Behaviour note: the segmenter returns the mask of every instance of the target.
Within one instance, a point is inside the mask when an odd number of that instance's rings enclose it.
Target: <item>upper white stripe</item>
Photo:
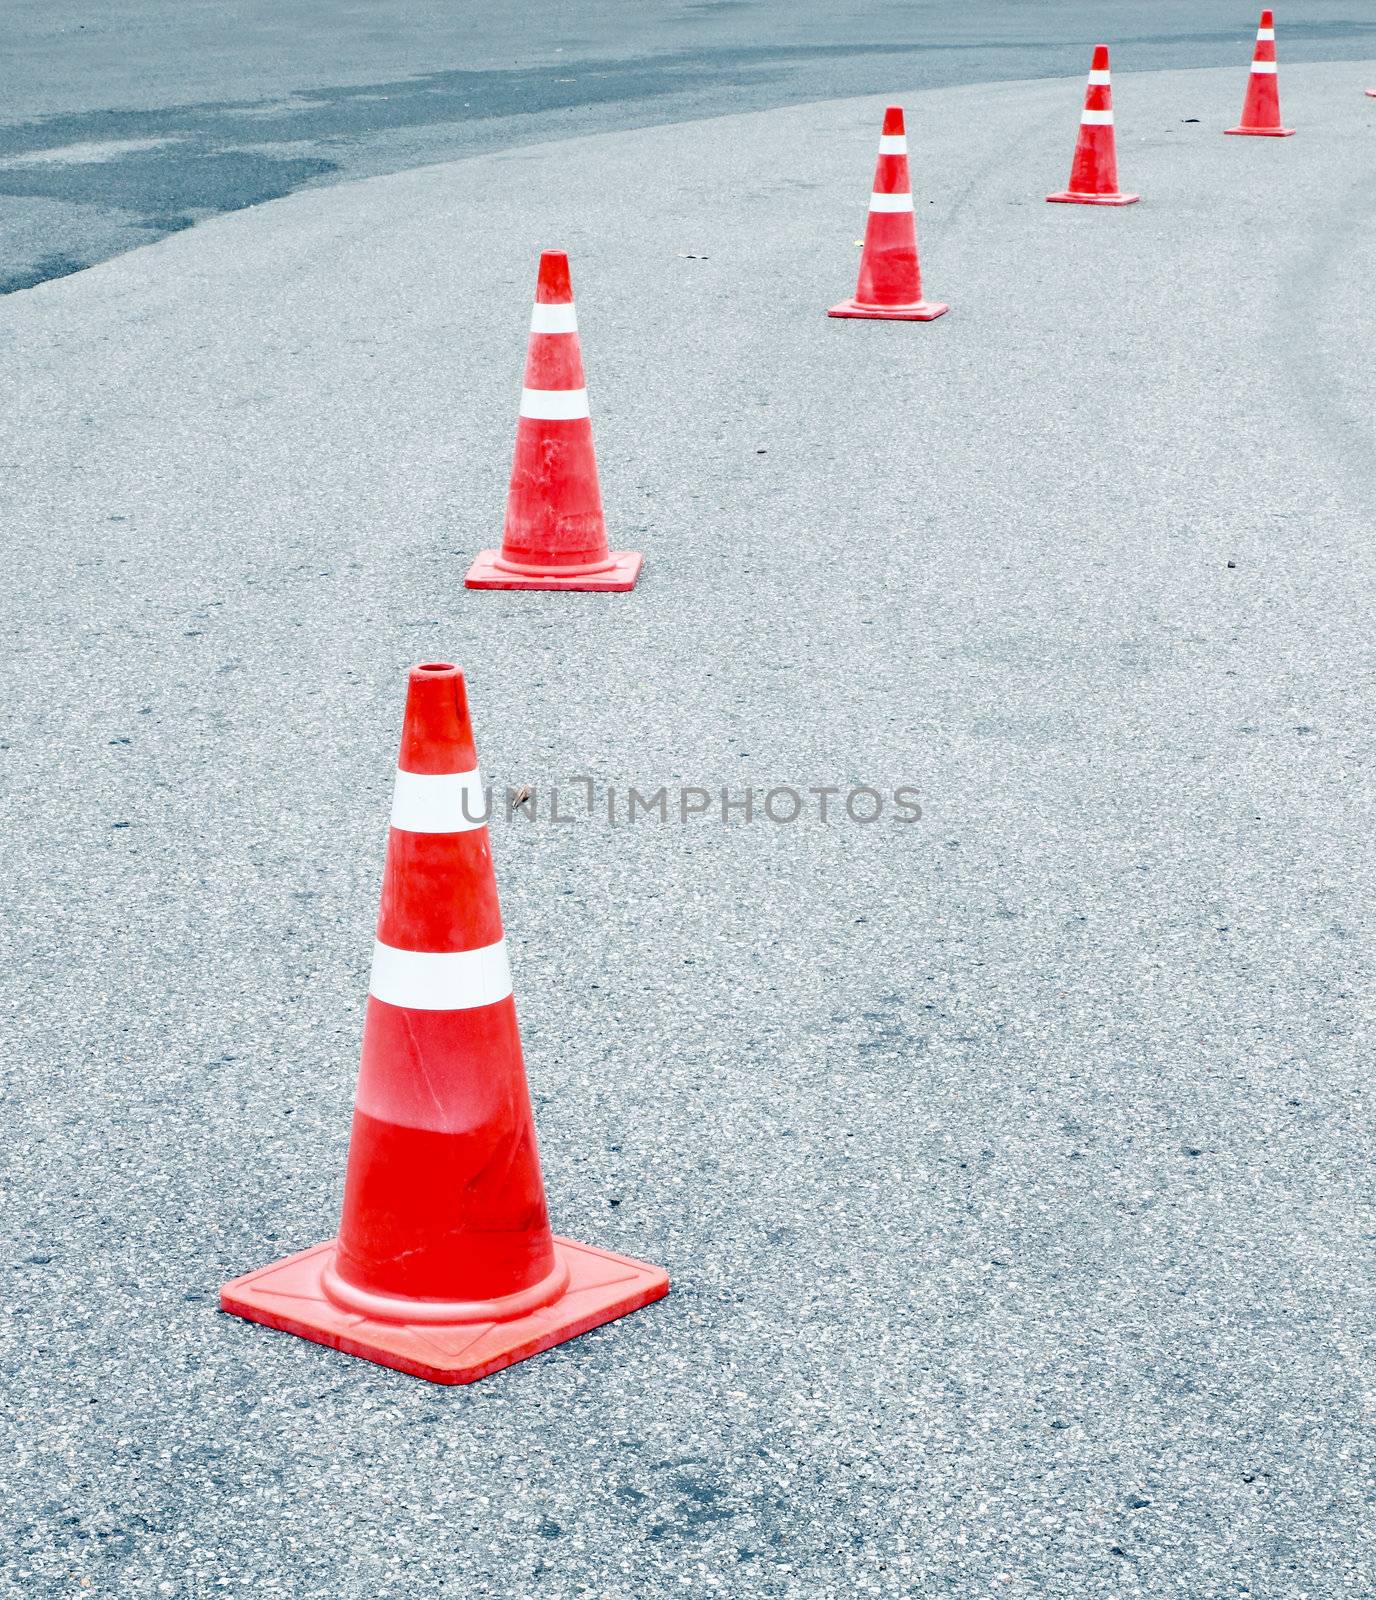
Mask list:
[[[879,155],[908,155],[908,149],[905,135],[881,135],[879,142]]]
[[[570,420],[588,418],[590,414],[586,388],[562,390],[534,390],[523,387],[519,413],[521,417],[539,420]]]
[[[1081,125],[1100,126],[1114,125],[1114,114],[1112,110],[1099,110],[1087,109],[1082,112]]]
[[[1274,28],[1259,28],[1256,36],[1258,41],[1274,41],[1276,36]]]
[[[393,828],[414,832],[441,834],[467,831],[485,825],[485,805],[480,774],[476,770],[464,773],[421,775],[398,769],[390,821]]]
[[[530,331],[534,333],[556,334],[577,332],[576,309],[574,303],[550,304],[536,302],[533,308]]]
[[[1088,85],[1093,86],[1111,86],[1111,77],[1109,69],[1091,69],[1088,75]]]
[[[1251,69],[1253,73],[1266,74],[1277,74],[1277,62],[1271,62],[1253,61]]]
[[[464,1010],[495,1003],[512,994],[512,984],[505,939],[492,945],[464,952],[429,953],[401,950],[376,941],[369,990],[373,997],[393,1005],[422,1010]]]
[[[909,212],[914,210],[912,193],[897,194],[889,193],[872,193],[869,208],[870,212],[889,213]]]

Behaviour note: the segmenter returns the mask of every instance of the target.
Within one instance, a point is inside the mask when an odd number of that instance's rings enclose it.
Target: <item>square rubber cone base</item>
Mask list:
[[[558,1237],[554,1238],[556,1256],[569,1270],[567,1286],[554,1302],[505,1321],[403,1323],[371,1318],[338,1305],[322,1288],[322,1272],[332,1259],[335,1244],[332,1240],[228,1283],[221,1291],[221,1310],[438,1384],[468,1384],[663,1298],[670,1288],[666,1272],[656,1267]]]
[[[496,564],[501,551],[487,550],[479,553],[466,575],[465,586],[472,589],[499,590],[576,590],[588,592],[628,592],[634,587],[643,563],[642,552],[615,551],[609,555],[613,565],[598,572],[568,575],[529,575],[512,572]]]
[[[1284,137],[1293,136],[1297,131],[1293,128],[1280,127],[1270,128],[1255,128],[1239,126],[1223,130],[1227,135],[1266,137]]]
[[[931,321],[950,311],[949,304],[923,301],[892,307],[873,306],[851,299],[829,308],[827,315],[832,318]]]
[[[1106,206],[1122,206],[1139,202],[1141,195],[1134,193],[1118,193],[1107,195],[1094,195],[1077,193],[1072,191],[1062,191],[1046,195],[1047,202],[1058,203]]]

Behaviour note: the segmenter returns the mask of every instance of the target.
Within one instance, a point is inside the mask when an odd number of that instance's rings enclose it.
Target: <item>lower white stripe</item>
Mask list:
[[[512,982],[504,938],[493,945],[469,951],[445,953],[424,953],[398,949],[376,941],[369,991],[373,997],[395,1006],[424,1010],[465,1010],[496,1003],[512,994]]]
[[[1271,74],[1273,75],[1277,73],[1277,62],[1271,62],[1253,61],[1251,71],[1257,74]]]
[[[1112,110],[1087,110],[1082,111],[1081,124],[1091,126],[1111,126],[1114,122],[1114,114]]]
[[[872,193],[869,209],[873,213],[888,213],[911,212],[914,208],[912,193],[902,194]]]
[[[1088,85],[1093,86],[1111,86],[1111,77],[1109,69],[1091,69],[1088,75]]]
[[[908,155],[906,135],[881,135],[879,142],[879,155]]]
[[[586,388],[563,390],[535,390],[523,388],[519,413],[521,417],[538,420],[570,420],[588,418],[590,414]]]
[[[546,304],[537,302],[533,308],[530,331],[534,333],[556,334],[577,332],[576,311],[574,304]]]
[[[1257,41],[1274,41],[1276,36],[1274,28],[1259,28],[1256,35]]]
[[[397,769],[390,823],[392,827],[411,832],[441,834],[467,831],[484,825],[485,809],[481,778],[478,771],[435,775],[421,775]]]

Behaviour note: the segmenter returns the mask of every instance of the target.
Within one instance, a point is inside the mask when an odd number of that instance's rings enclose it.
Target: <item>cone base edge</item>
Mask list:
[[[441,1385],[460,1385],[474,1382],[662,1299],[670,1290],[668,1275],[662,1268],[555,1235],[555,1254],[569,1266],[569,1284],[557,1299],[524,1315],[507,1320],[454,1323],[395,1323],[372,1319],[338,1305],[320,1287],[321,1274],[336,1245],[332,1239],[226,1283],[220,1293],[220,1308],[224,1313]]]
[[[1067,190],[1049,194],[1045,197],[1048,202],[1055,203],[1108,206],[1123,206],[1139,202],[1141,198],[1140,194],[1123,192],[1101,195],[1086,194]]]
[[[922,301],[891,307],[871,305],[850,299],[828,309],[827,316],[832,318],[847,319],[931,321],[947,313],[951,309],[948,303]]]
[[[1279,126],[1268,128],[1253,128],[1240,125],[1223,130],[1228,135],[1263,137],[1285,137],[1292,136],[1298,131],[1294,128]]]
[[[501,550],[482,550],[474,560],[465,577],[465,587],[480,590],[575,590],[587,592],[627,592],[635,587],[644,559],[642,552],[616,551],[609,553],[612,565],[599,572],[567,575],[516,573],[497,565]]]

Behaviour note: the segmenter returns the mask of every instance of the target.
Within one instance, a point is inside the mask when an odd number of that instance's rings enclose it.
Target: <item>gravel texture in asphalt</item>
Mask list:
[[[1119,212],[1045,205],[1067,176],[1083,77],[908,96],[926,289],[954,309],[931,326],[828,322],[823,308],[852,292],[881,104],[857,100],[569,141],[290,196],[5,301],[3,878],[4,1448],[3,1595],[583,1596],[1352,1596],[1376,1590],[1371,1534],[1372,444],[1376,131],[1371,62],[1283,69],[1291,141],[1230,140],[1246,69],[1115,77],[1122,177],[1144,203]],[[667,1301],[466,1390],[441,1390],[217,1313],[222,1280],[329,1236],[336,1220],[406,666],[443,657],[463,664],[489,778],[537,788],[542,820],[492,826],[550,1202],[559,1231],[668,1266]],[[570,250],[612,537],[648,557],[632,595],[468,594],[462,573],[500,527],[537,251]],[[921,823],[545,820],[547,790],[586,775],[605,788],[918,787]]]

